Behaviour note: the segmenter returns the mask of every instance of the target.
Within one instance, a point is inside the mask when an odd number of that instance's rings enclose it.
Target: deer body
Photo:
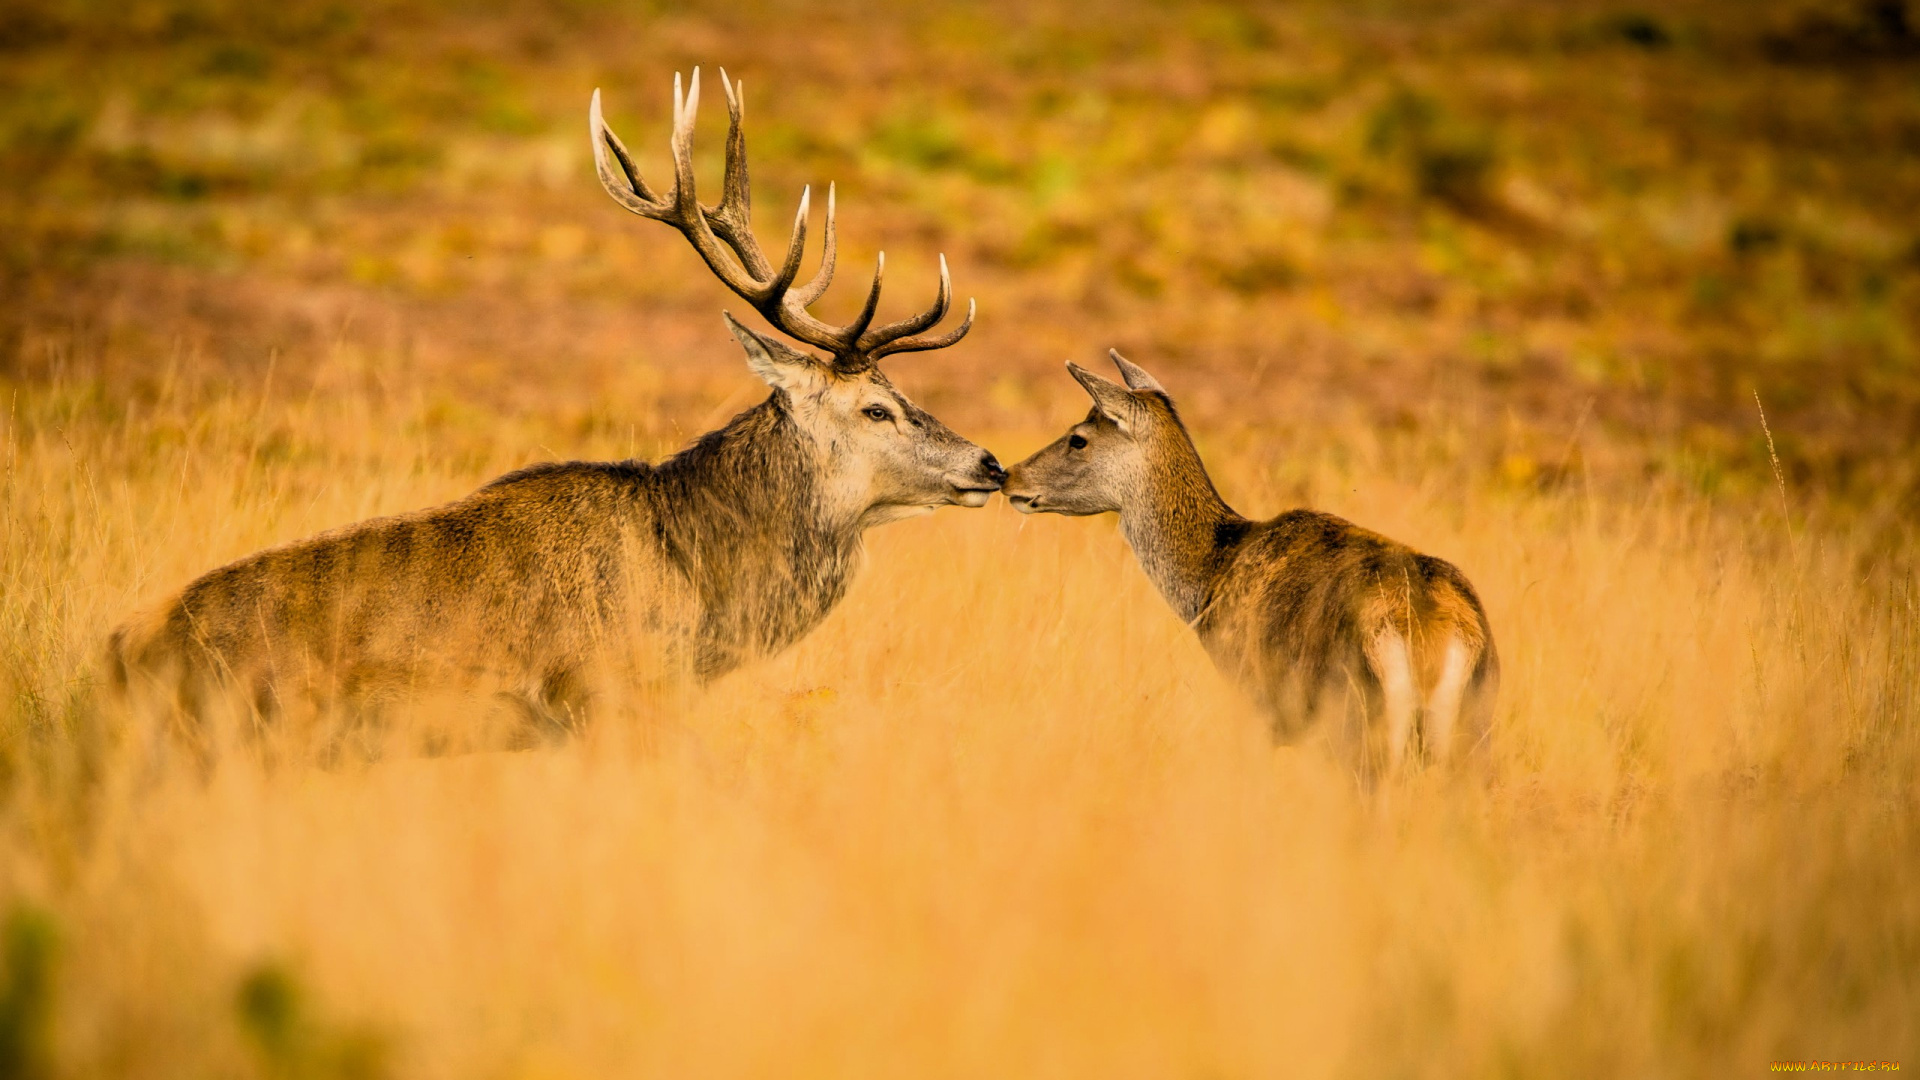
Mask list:
[[[1255,522],[1236,514],[1219,496],[1169,397],[1152,376],[1114,354],[1126,387],[1068,365],[1096,402],[1086,421],[1011,470],[1002,491],[1021,512],[1119,513],[1122,531],[1146,573],[1176,613],[1194,629],[1218,667],[1245,687],[1271,716],[1276,737],[1290,740],[1324,717],[1342,723],[1337,735],[1396,766],[1406,759],[1417,733],[1430,755],[1443,760],[1453,752],[1464,719],[1474,745],[1484,738],[1499,677],[1491,630],[1472,586],[1456,567],[1329,514],[1303,509]]]
[[[733,215],[743,218],[747,191],[739,103],[731,87],[726,196],[718,209],[694,200],[688,155],[699,73],[684,100],[676,82],[675,189],[662,199],[649,193],[593,105],[592,125],[602,181],[624,206],[676,226],[726,282],[779,327],[830,352],[830,360],[808,355],[726,317],[754,372],[773,389],[767,399],[663,462],[574,462],[522,468],[447,506],[364,522],[257,553],[210,572],[112,636],[109,657],[117,683],[156,685],[192,714],[210,691],[225,688],[261,715],[276,712],[289,697],[362,706],[426,691],[474,689],[508,697],[530,719],[567,728],[607,673],[711,679],[793,643],[838,603],[859,563],[864,529],[945,505],[982,506],[1005,475],[991,455],[951,431],[896,390],[874,363],[886,353],[944,347],[964,334],[967,324],[939,338],[914,337],[945,315],[949,291],[943,261],[940,294],[931,310],[871,329],[878,279],[858,325],[835,329],[813,319],[790,287],[804,241],[804,206],[783,271],[775,272]],[[832,203],[823,267],[804,291],[817,298],[832,272]],[[610,148],[627,174],[624,184],[608,165]]]
[[[115,634],[115,652],[132,668],[200,654],[238,684],[272,695],[280,672],[345,690],[368,689],[397,674],[436,683],[498,674],[547,705],[610,647],[635,636],[661,642],[664,662],[709,679],[794,642],[821,619],[840,598],[858,562],[862,527],[857,510],[831,507],[818,491],[810,452],[771,401],[661,464],[577,462],[536,466],[497,479],[466,498],[440,507],[363,522],[251,555],[196,579],[148,620]]]

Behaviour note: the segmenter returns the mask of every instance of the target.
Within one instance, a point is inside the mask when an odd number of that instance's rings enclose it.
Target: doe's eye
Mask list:
[[[1069,446],[1074,449],[1079,449],[1084,448],[1087,444],[1087,439],[1077,433],[1070,435],[1069,442]]]
[[[878,422],[888,421],[891,418],[889,412],[880,406],[875,405],[867,407],[863,411],[863,415],[872,420]]]

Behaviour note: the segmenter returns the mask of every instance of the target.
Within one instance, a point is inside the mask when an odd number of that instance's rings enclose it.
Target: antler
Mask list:
[[[873,327],[885,265],[882,251],[865,301],[854,321],[841,327],[824,323],[806,311],[831,284],[837,257],[834,188],[829,186],[822,258],[815,275],[803,285],[793,286],[804,254],[811,188],[804,189],[784,259],[777,268],[766,258],[750,228],[750,194],[742,120],[742,87],[720,72],[730,111],[722,197],[718,206],[701,206],[695,194],[691,147],[701,79],[696,66],[684,96],[678,72],[674,79],[673,186],[663,195],[655,193],[642,178],[624,144],[603,122],[598,88],[594,92],[589,112],[597,174],[608,193],[630,212],[672,225],[682,232],[715,275],[787,336],[831,353],[835,368],[845,372],[863,370],[888,354],[945,348],[959,341],[970,330],[975,304],[970,300],[966,319],[949,333],[918,337],[945,318],[952,297],[948,269],[942,254],[937,296],[931,308],[907,318]]]

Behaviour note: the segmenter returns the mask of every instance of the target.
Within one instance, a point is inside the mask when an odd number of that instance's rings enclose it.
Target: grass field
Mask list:
[[[1899,3],[1444,4],[835,6],[363,5],[21,1],[0,12],[0,505],[0,1076],[468,1077],[743,1076],[1738,1076],[1794,1059],[1920,1061],[1920,226],[1920,44]],[[584,112],[594,86],[647,170],[664,169],[670,74],[701,62],[745,78],[763,237],[776,236],[802,183],[838,181],[845,275],[888,248],[890,312],[922,299],[942,250],[981,316],[967,343],[887,365],[915,400],[1011,462],[1085,412],[1060,363],[1119,345],[1173,389],[1228,501],[1254,517],[1305,504],[1344,515],[1461,565],[1486,600],[1506,669],[1488,776],[1417,774],[1368,796],[1314,746],[1280,748],[1145,581],[1111,521],[1019,517],[1000,501],[875,530],[865,572],[827,623],[792,651],[671,702],[617,711],[561,749],[318,768],[228,756],[212,777],[153,771],[100,688],[103,637],[118,620],[228,558],[359,518],[446,501],[531,460],[664,455],[759,397],[717,313],[737,303],[670,231],[619,212],[592,179]],[[700,161],[716,177],[721,111],[709,104]]]

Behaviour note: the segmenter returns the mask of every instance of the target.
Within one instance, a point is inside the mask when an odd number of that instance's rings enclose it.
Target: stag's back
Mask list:
[[[685,580],[656,538],[661,530],[649,497],[654,466],[631,462],[554,464],[507,475],[461,500],[436,508],[368,521],[262,551],[212,571],[112,635],[111,665],[119,683],[162,682],[189,699],[222,685],[267,710],[294,692],[327,702],[368,700],[422,686],[487,684],[503,692],[550,697],[612,642],[626,642],[635,631],[683,629],[694,604]]]

